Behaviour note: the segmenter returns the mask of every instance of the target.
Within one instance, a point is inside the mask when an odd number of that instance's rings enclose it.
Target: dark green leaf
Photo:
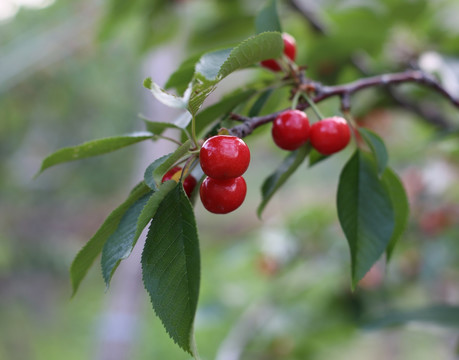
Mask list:
[[[127,258],[130,254],[138,238],[135,238],[137,227],[137,220],[142,210],[149,199],[152,195],[151,191],[138,200],[127,209],[120,221],[116,229],[108,238],[103,246],[101,260],[102,274],[107,287],[109,286],[112,276],[121,260]]]
[[[149,132],[139,132],[130,134],[100,139],[87,142],[77,146],[63,148],[46,157],[43,161],[40,170],[35,176],[37,176],[46,169],[50,167],[61,163],[73,161],[103,154],[114,151],[127,146],[152,138],[153,134]]]
[[[176,186],[176,182],[172,181],[168,181],[160,185],[158,191],[148,193],[141,198],[128,209],[121,220],[116,230],[107,240],[103,248],[101,260],[102,272],[106,285],[109,286],[110,281],[119,263],[130,255],[135,245],[143,230],[154,216],[159,205],[166,195]]]
[[[265,207],[271,198],[275,193],[288,179],[295,171],[305,159],[310,150],[310,146],[306,144],[294,151],[289,154],[275,171],[275,172],[268,177],[264,182],[262,186],[262,201],[257,210],[257,213],[260,218]]]
[[[368,329],[379,329],[387,327],[401,326],[408,323],[415,322],[433,324],[448,327],[459,328],[459,306],[447,305],[435,305],[424,308],[407,311],[397,311],[389,312],[383,316],[378,317],[374,319],[365,322],[364,327]]]
[[[266,6],[261,9],[257,15],[255,20],[256,32],[259,33],[270,31],[282,32],[282,30],[277,10],[277,0],[269,0],[266,5]]]
[[[388,155],[386,147],[382,139],[378,135],[371,131],[367,129],[360,127],[358,130],[360,134],[368,145],[369,146],[377,161],[378,173],[380,176],[384,171],[388,162]]]
[[[259,115],[263,108],[266,103],[270,97],[273,91],[272,87],[268,89],[262,93],[260,95],[253,105],[249,111],[248,116],[250,117],[254,117]]]
[[[409,202],[405,190],[401,181],[394,171],[387,167],[382,176],[382,181],[390,196],[391,201],[395,216],[395,225],[393,233],[386,251],[386,257],[388,263],[392,256],[396,244],[406,227],[409,217]]]
[[[70,273],[72,283],[73,295],[75,294],[79,286],[95,259],[100,253],[106,241],[109,237],[117,228],[126,211],[139,199],[150,191],[150,188],[143,183],[135,187],[125,202],[124,202],[110,214],[96,233],[79,252],[72,263]]]
[[[156,183],[154,177],[153,179],[153,174],[155,169],[166,161],[172,154],[173,153],[170,153],[159,158],[152,162],[146,169],[144,174],[144,178],[145,184],[153,190],[157,191],[160,183]]]
[[[337,205],[339,220],[349,244],[351,254],[352,284],[353,288],[385,251],[393,234],[395,223],[394,214],[390,196],[384,185],[378,177],[376,165],[370,155],[361,151],[356,151],[344,168],[340,176],[337,197]]]
[[[193,355],[196,354],[194,343],[193,326],[199,294],[200,276],[200,261],[199,244],[196,225],[192,207],[184,191],[182,186],[176,186],[164,199],[158,207],[155,217],[150,226],[142,256],[143,281],[146,289],[150,296],[154,310],[172,339],[183,349]]]

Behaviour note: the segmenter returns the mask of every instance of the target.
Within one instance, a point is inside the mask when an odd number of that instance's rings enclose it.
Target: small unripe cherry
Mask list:
[[[349,127],[345,119],[341,117],[335,116],[330,118],[326,118],[311,125],[310,132],[310,143],[318,152],[324,155],[329,155],[340,151],[346,147],[350,141],[351,135]]]
[[[217,214],[225,214],[236,210],[243,202],[245,198],[247,190],[246,182],[242,176],[234,178],[222,180],[206,177],[200,187],[200,197],[204,207],[210,212]]]
[[[308,117],[305,113],[299,110],[286,110],[277,116],[273,123],[272,130],[272,137],[277,146],[285,150],[295,150],[307,142],[309,138],[309,133],[310,129]]]
[[[290,60],[295,61],[296,57],[296,43],[295,39],[291,35],[287,33],[283,33],[282,36],[284,47],[283,54],[287,56]],[[261,66],[262,66],[271,70],[275,72],[278,72],[282,70],[281,67],[278,62],[274,59],[268,59],[260,62]]]
[[[217,179],[227,179],[239,177],[247,170],[250,162],[250,150],[243,140],[237,137],[228,135],[216,135],[206,140],[200,150],[200,162],[203,172],[210,177]]]
[[[197,184],[197,179],[196,181],[195,177],[190,174],[183,181],[183,187],[188,197],[191,197],[191,195],[193,191]],[[162,181],[163,182],[173,179],[174,175],[178,172],[182,170],[182,168],[178,166],[177,166],[175,167],[174,167],[164,174]]]

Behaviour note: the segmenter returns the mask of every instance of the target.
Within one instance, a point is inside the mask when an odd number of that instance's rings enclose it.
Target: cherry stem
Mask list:
[[[306,93],[303,93],[303,97],[305,98],[309,105],[312,109],[320,121],[321,120],[324,118],[324,117],[317,106],[316,105],[309,97]]]

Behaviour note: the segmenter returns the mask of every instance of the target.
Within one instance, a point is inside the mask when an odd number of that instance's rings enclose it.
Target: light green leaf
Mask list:
[[[144,79],[144,87],[150,90],[154,97],[163,104],[173,108],[183,109],[187,109],[190,94],[189,90],[185,92],[184,96],[180,97],[170,93],[161,88],[154,82],[153,82],[151,78]]]
[[[197,356],[194,344],[193,326],[198,301],[200,281],[200,262],[199,243],[196,224],[192,207],[184,191],[182,186],[176,186],[162,201],[150,226],[142,256],[142,265],[143,281],[146,289],[150,296],[154,310],[170,336],[180,347],[194,356]]]
[[[196,66],[195,72],[200,74],[204,76],[208,80],[216,80],[218,75],[220,74],[221,68],[228,58],[231,52],[232,52],[232,48],[228,48],[207,53],[202,56]]]
[[[395,216],[395,225],[394,230],[386,251],[386,261],[389,262],[392,256],[395,247],[400,237],[404,231],[408,222],[409,216],[409,204],[406,192],[400,179],[392,169],[386,168],[382,176],[382,181],[390,196],[391,201]]]
[[[80,251],[76,256],[71,266],[70,271],[73,292],[72,297],[76,292],[81,282],[85,276],[95,259],[100,253],[106,241],[109,237],[117,228],[122,218],[126,212],[137,200],[141,198],[151,190],[143,182],[133,189],[128,198],[116,209],[110,214],[99,229]]]
[[[183,132],[184,130],[182,127],[172,122],[161,122],[153,121],[149,119],[140,113],[139,116],[144,122],[147,131],[151,132],[155,135],[160,135],[167,129],[177,129]]]
[[[154,135],[149,132],[138,132],[136,133],[99,139],[83,143],[77,146],[63,148],[46,157],[43,161],[40,169],[35,176],[36,177],[47,168],[61,163],[73,161],[103,154],[114,151],[127,146],[152,138]]]
[[[369,146],[377,161],[378,171],[378,175],[382,175],[387,165],[388,161],[388,153],[385,145],[383,140],[375,133],[367,129],[360,127],[358,130],[360,134],[368,145]]]
[[[156,183],[155,179],[153,178],[153,174],[155,169],[166,161],[172,154],[173,153],[170,153],[159,158],[152,162],[146,169],[144,173],[144,180],[145,184],[153,190],[155,191],[158,190],[160,183]]]
[[[143,230],[154,216],[159,205],[166,195],[175,187],[177,183],[173,181],[168,181],[160,185],[158,191],[154,192],[150,192],[135,202],[126,212],[122,218],[116,230],[107,240],[103,248],[101,260],[102,272],[105,282],[108,288],[111,279],[116,269],[121,261],[130,255],[135,245]]]
[[[262,186],[262,201],[257,210],[257,213],[260,218],[265,207],[271,198],[275,193],[288,179],[302,163],[308,154],[310,150],[310,146],[306,144],[294,151],[289,154],[275,171],[275,172],[268,177],[264,182]]]
[[[367,153],[357,150],[345,166],[340,176],[337,197],[337,205],[339,220],[345,234],[350,247],[351,257],[352,286],[354,289],[358,282],[369,270],[385,251],[394,232],[395,220],[390,195],[378,176],[376,165],[372,157]]]
[[[258,13],[256,17],[255,22],[256,32],[259,33],[270,31],[282,32],[282,30],[277,10],[277,0],[269,0],[265,6]]]

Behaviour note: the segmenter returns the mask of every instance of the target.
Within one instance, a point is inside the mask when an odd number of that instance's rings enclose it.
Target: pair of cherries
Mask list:
[[[200,162],[202,170],[207,176],[202,183],[200,187],[200,198],[205,208],[212,213],[221,214],[225,214],[233,211],[239,207],[243,202],[245,198],[247,190],[246,182],[242,176],[248,168],[250,160],[250,152],[248,147],[243,140],[235,136],[217,135],[206,140],[203,144],[200,150]],[[188,175],[183,181],[183,187],[189,198],[198,182],[192,175]],[[179,167],[174,167],[163,176],[162,181],[173,180],[179,181],[182,169]]]
[[[277,146],[285,150],[295,150],[304,144],[309,140],[313,148],[323,155],[330,155],[344,149],[349,143],[351,136],[349,126],[344,118],[336,116],[323,119],[315,123],[310,126],[308,118],[304,112],[297,110],[286,110],[277,116],[273,123],[272,130],[272,137]]]

